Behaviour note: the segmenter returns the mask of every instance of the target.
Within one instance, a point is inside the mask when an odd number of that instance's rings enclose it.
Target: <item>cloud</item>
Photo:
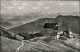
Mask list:
[[[24,6],[29,4],[27,3],[22,3]]]
[[[5,6],[5,4],[3,3],[1,3],[1,6]]]
[[[37,3],[37,5],[41,6],[42,5],[45,3]]]
[[[79,3],[75,2],[72,4],[75,6],[79,6]]]
[[[35,10],[39,8],[37,7],[31,7]]]
[[[13,3],[13,5],[19,5],[19,3]]]
[[[7,7],[7,9],[11,9],[15,7]]]
[[[1,14],[5,13],[5,11],[1,11]]]
[[[59,3],[58,2],[59,6],[64,6],[66,4],[64,3]]]
[[[11,14],[13,12],[8,12]]]
[[[24,9],[24,7],[18,7],[18,9]]]
[[[44,7],[44,9],[50,9],[50,7]]]

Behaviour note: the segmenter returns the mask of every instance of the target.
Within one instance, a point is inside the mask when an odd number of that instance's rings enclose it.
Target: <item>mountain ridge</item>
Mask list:
[[[39,31],[43,30],[43,25],[47,22],[52,23],[56,23],[56,22],[60,25],[61,25],[60,29],[63,30],[69,30],[76,33],[79,33],[79,29],[80,25],[79,27],[80,23],[78,22],[80,22],[79,18],[80,20],[80,17],[78,16],[71,16],[73,15],[66,16],[60,15],[55,18],[45,18],[39,19],[35,21],[28,23],[25,24],[14,28],[8,29],[11,31],[15,33],[22,32],[32,33],[35,32],[41,32]],[[74,31],[74,27],[76,27],[75,29]],[[72,25],[75,24],[74,26]],[[71,28],[71,29],[70,30],[70,28]],[[15,32],[15,30],[16,30],[16,31]],[[75,30],[76,30],[76,31],[75,32]]]

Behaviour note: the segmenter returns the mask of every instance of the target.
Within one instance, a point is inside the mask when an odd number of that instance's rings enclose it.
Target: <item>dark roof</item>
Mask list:
[[[44,23],[46,24],[42,27],[45,28],[53,28],[58,26],[55,26],[59,24],[56,23]]]
[[[69,32],[70,31],[66,30],[64,32],[63,30],[63,34],[65,32],[68,36]]]

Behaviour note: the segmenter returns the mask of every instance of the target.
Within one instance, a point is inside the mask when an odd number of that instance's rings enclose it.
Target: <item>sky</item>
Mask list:
[[[64,13],[77,12],[79,11],[79,1],[29,1],[19,2],[15,1],[17,2],[11,2],[7,1],[3,2],[5,1],[1,2],[1,14],[17,14],[17,15],[25,13],[37,12],[48,13]]]

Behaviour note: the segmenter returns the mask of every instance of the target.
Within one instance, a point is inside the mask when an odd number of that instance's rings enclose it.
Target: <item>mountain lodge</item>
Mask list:
[[[58,24],[56,23],[44,23],[46,24],[42,27],[46,29],[49,28],[54,30],[58,30]]]
[[[43,26],[43,28],[42,33],[45,34],[51,34],[54,35],[52,34],[58,35],[56,34],[58,31],[58,27],[59,27],[58,23],[45,23]]]

